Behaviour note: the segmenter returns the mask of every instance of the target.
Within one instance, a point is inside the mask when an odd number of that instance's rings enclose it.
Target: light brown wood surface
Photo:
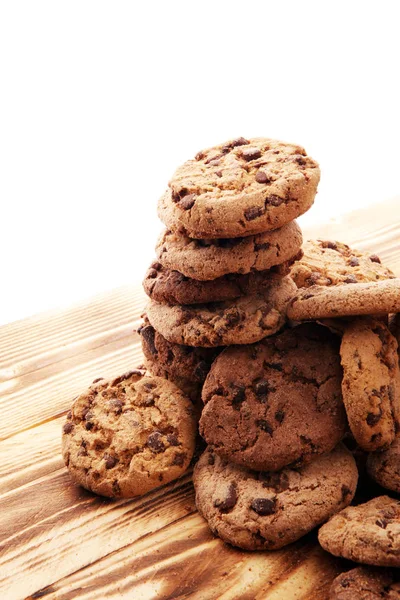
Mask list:
[[[278,552],[243,553],[214,538],[196,511],[190,474],[139,499],[113,501],[97,497],[72,484],[60,456],[60,433],[65,414],[73,398],[97,377],[112,377],[140,364],[141,354],[137,337],[132,331],[137,324],[145,298],[138,283],[103,294],[64,311],[48,313],[0,327],[0,600],[32,598],[89,600],[115,598],[138,600],[158,599],[241,600],[269,599],[325,600],[331,580],[341,570],[341,563],[320,550],[314,532],[297,543]],[[400,276],[400,198],[349,215],[338,222],[307,229],[304,236],[338,239],[375,252]]]

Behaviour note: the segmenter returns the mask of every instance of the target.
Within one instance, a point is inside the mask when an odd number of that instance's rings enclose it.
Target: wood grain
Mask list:
[[[113,501],[97,497],[71,483],[59,453],[61,424],[73,398],[97,376],[110,377],[138,365],[142,359],[137,335],[132,332],[139,320],[145,298],[139,286],[133,285],[117,289],[63,311],[54,311],[0,328],[0,598],[11,600],[30,598],[95,600],[107,598],[152,599],[250,600],[261,599],[325,600],[332,578],[341,570],[343,564],[319,549],[314,532],[295,544],[278,552],[246,553],[233,548],[214,538],[195,509],[190,473],[179,480],[137,499]],[[338,239],[378,254],[400,275],[400,199],[357,212],[338,221],[305,230],[305,238]]]

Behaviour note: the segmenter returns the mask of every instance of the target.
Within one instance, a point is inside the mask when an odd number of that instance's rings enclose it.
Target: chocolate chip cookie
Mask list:
[[[200,281],[189,278],[177,271],[172,271],[164,267],[159,262],[153,262],[143,282],[143,286],[146,293],[150,298],[160,303],[173,305],[180,304],[186,305],[216,302],[234,299],[244,295],[255,293],[262,293],[264,289],[269,287],[272,280],[279,280],[289,273],[291,263],[287,262],[275,269],[250,273],[245,275],[235,274],[229,274],[211,281]]]
[[[313,285],[319,285],[326,286],[358,283],[390,279],[395,277],[391,271],[381,264],[381,260],[376,254],[364,253],[352,249],[347,245],[336,241],[316,240],[309,240],[302,247],[304,254],[301,260],[294,264],[291,271],[292,277],[298,287],[309,287]]]
[[[400,600],[400,589],[399,576],[393,571],[389,569],[358,567],[347,572],[340,574],[333,582],[330,589],[329,600]]]
[[[350,506],[331,518],[329,522],[322,526],[318,535],[319,542],[324,549],[334,555],[343,557],[356,562],[377,566],[400,567],[400,502],[386,496],[381,496],[373,499],[366,503],[356,506]]]
[[[284,325],[286,314],[286,307],[297,287],[289,277],[276,280],[272,280],[270,285],[262,293],[243,296],[238,299],[224,302],[189,306],[170,306],[152,301],[146,306],[146,312],[151,325],[170,342],[191,346],[212,347],[236,344],[250,344],[275,333]]]
[[[144,324],[138,328],[137,332],[141,337],[142,348],[146,359],[157,362],[162,368],[173,376],[200,383],[204,382],[213,361],[220,352],[221,348],[204,348],[180,345],[168,341],[158,332],[152,327],[146,317]]]
[[[223,239],[210,239],[196,240],[175,232],[167,230],[159,238],[156,249],[158,259],[166,268],[180,272],[188,277],[203,281],[213,280],[231,273],[245,274],[254,271],[263,271],[301,257],[299,253],[302,242],[302,233],[297,223],[293,221],[278,229],[253,236]]]
[[[308,156],[302,147],[265,138],[244,139],[239,138],[214,147],[204,150],[178,168],[169,182],[169,188],[160,199],[158,207],[159,216],[169,229],[181,232],[192,238],[222,238],[239,237],[276,229],[291,221],[308,210],[313,203],[320,176],[318,164]]]
[[[398,435],[388,449],[384,451],[370,453],[367,460],[367,470],[370,476],[379,484],[383,487],[400,493],[400,438]]]
[[[371,451],[387,447],[394,439],[396,427],[396,414],[399,410],[395,406],[400,404],[399,391],[396,385],[399,370],[397,350],[397,341],[383,322],[372,318],[359,318],[348,324],[343,335],[340,349],[342,366],[344,372],[342,386],[343,399],[352,433],[357,442],[364,450]]]
[[[288,307],[288,317],[296,321],[338,317],[345,316],[370,315],[376,314],[383,315],[400,311],[400,278],[348,285],[327,286],[313,285],[308,288],[300,288]]]
[[[173,384],[163,379],[146,375],[136,369],[110,381],[99,379],[74,401],[63,428],[62,449],[63,457],[73,480],[87,489],[107,497],[131,497],[141,495],[182,475],[189,465],[194,451],[196,426],[193,406],[187,397]]]
[[[300,538],[316,526],[350,503],[354,495],[357,483],[357,470],[353,457],[341,444],[329,454],[318,457],[311,463],[301,468],[293,469],[288,468],[276,473],[251,471],[227,462],[207,448],[195,467],[193,479],[196,493],[196,506],[209,525],[214,534],[233,545],[248,550],[270,550],[280,548]]]
[[[205,404],[200,421],[200,432],[212,449],[222,457],[232,462],[257,470],[276,471],[290,464],[305,464],[318,455],[332,450],[345,434],[347,424],[341,394],[341,374],[338,339],[325,328],[312,323],[294,328],[254,345],[228,348],[219,355],[213,364],[203,387],[202,397]]]

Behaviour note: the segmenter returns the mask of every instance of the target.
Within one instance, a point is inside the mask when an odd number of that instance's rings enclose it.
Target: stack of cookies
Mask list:
[[[144,281],[144,288],[150,300],[146,309],[145,322],[140,331],[146,366],[151,373],[171,379],[194,397],[199,397],[202,385],[214,359],[224,347],[236,344],[251,344],[276,333],[284,325],[287,306],[296,289],[288,273],[293,262],[301,256],[302,233],[294,219],[309,209],[314,200],[319,179],[319,167],[301,147],[261,138],[251,139],[240,138],[200,152],[177,169],[159,203],[159,216],[167,227],[157,243],[157,260],[150,266]]]
[[[167,227],[156,245],[157,258],[147,272],[143,286],[150,299],[139,328],[146,365],[107,382],[99,379],[75,401],[64,425],[63,456],[74,480],[94,492],[111,497],[137,496],[182,475],[192,461],[197,431],[208,446],[193,469],[196,505],[214,533],[231,544],[247,550],[274,550],[289,544],[324,522],[318,540],[329,553],[369,565],[400,568],[400,502],[376,491],[377,485],[400,494],[400,375],[398,350],[400,323],[400,282],[375,254],[361,253],[337,241],[317,240],[302,243],[302,232],[294,220],[312,206],[319,179],[319,167],[301,147],[261,138],[239,139],[203,151],[177,169],[159,203],[159,216]],[[392,571],[360,568],[338,578],[332,586],[331,598],[399,597],[398,577]],[[362,492],[365,503],[349,507],[356,493],[360,470],[369,484]],[[359,595],[366,589],[379,595]]]

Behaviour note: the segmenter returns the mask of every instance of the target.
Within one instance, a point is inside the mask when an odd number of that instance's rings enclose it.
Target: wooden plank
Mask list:
[[[126,598],[135,599],[221,598],[225,600],[266,598],[273,599],[324,600],[331,580],[342,567],[341,563],[323,552],[316,543],[314,534],[279,552],[249,553],[239,551],[212,537],[205,523],[195,511],[190,474],[139,499],[114,501],[96,497],[71,483],[60,455],[60,426],[72,399],[96,377],[111,377],[135,366],[142,361],[138,337],[131,332],[138,321],[145,299],[139,286],[125,286],[63,311],[54,311],[0,328],[0,446],[0,596],[8,600],[40,597],[64,599]],[[400,275],[400,200],[354,213],[334,223],[305,230],[305,238],[316,237],[338,239],[378,254]]]

